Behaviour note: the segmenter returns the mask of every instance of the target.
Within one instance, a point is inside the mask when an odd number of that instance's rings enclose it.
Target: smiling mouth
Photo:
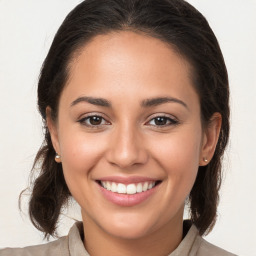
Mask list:
[[[99,180],[97,181],[100,186],[109,191],[119,194],[126,194],[130,195],[135,194],[142,193],[152,189],[161,183],[161,181],[149,181],[137,183],[126,184],[113,182],[111,181],[101,181]]]

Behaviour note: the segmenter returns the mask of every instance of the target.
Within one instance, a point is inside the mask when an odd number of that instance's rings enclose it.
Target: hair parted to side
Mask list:
[[[217,207],[219,198],[218,194],[221,181],[221,161],[229,136],[229,94],[228,77],[223,57],[217,39],[202,14],[184,0],[85,0],[76,7],[69,13],[56,34],[47,56],[42,67],[38,85],[38,106],[45,125],[45,140],[35,159],[34,166],[40,166],[40,172],[34,181],[29,206],[29,213],[33,224],[48,237],[50,235],[55,235],[58,219],[62,208],[67,202],[71,195],[65,181],[61,164],[54,162],[55,154],[48,129],[46,125],[46,107],[49,106],[52,110],[52,120],[58,119],[58,110],[59,98],[69,76],[69,65],[75,54],[95,36],[111,32],[129,30],[157,38],[169,44],[190,63],[193,69],[193,82],[200,99],[202,124],[207,125],[214,112],[219,112],[222,117],[222,125],[219,138],[213,158],[207,166],[199,167],[198,175],[189,197],[190,201],[191,220],[197,227],[201,235],[210,231],[215,223]]]

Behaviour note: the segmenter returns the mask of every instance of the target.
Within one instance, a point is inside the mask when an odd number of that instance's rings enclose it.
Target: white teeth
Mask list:
[[[111,186],[110,182],[107,181],[106,186],[107,190],[111,190]]]
[[[155,182],[146,182],[134,184],[130,184],[126,185],[121,183],[116,184],[118,183],[107,181],[101,181],[101,185],[106,189],[113,192],[121,194],[132,194],[144,192],[148,190],[153,188],[155,186]]]
[[[153,188],[155,186],[155,182],[150,182],[148,188],[149,189]]]
[[[101,184],[104,188],[107,188],[106,183],[105,181],[102,181]]]
[[[139,193],[143,191],[142,188],[142,183],[138,183],[136,188],[136,192]]]
[[[135,194],[136,192],[136,185],[134,184],[129,184],[127,187],[127,194]]]
[[[113,192],[117,192],[117,184],[114,182],[112,182],[111,192],[112,191]]]
[[[124,194],[126,194],[126,186],[123,184],[119,183],[117,186],[117,193]]]
[[[147,190],[148,188],[148,182],[146,182],[144,183],[142,188],[143,192]]]

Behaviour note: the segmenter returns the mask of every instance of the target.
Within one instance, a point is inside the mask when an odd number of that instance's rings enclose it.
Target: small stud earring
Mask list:
[[[205,157],[203,157],[203,161],[207,163],[208,161],[209,160]]]
[[[61,157],[57,152],[55,156],[55,161],[58,163],[62,162],[61,161]]]

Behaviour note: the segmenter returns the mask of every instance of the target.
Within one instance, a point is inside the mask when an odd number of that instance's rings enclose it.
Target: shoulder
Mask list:
[[[228,252],[208,242],[200,236],[198,230],[195,225],[192,225],[191,221],[184,221],[183,225],[185,237],[183,239],[180,244],[173,253],[172,253],[168,256],[178,256],[182,255],[197,256],[217,256],[215,255],[222,256],[235,256],[237,255]]]
[[[80,255],[89,256],[84,247],[82,239],[83,233],[83,226],[82,222],[76,222],[72,227],[69,232],[68,236],[62,237],[55,241],[40,245],[24,247],[25,248],[7,248],[0,250],[0,256],[59,256]]]
[[[198,250],[196,255],[199,256],[206,256],[204,255],[211,256],[217,256],[215,255],[222,256],[236,256],[236,255],[231,253],[208,242],[204,239],[202,237],[198,236],[198,241],[197,241],[200,245],[199,244]]]
[[[40,256],[65,256],[69,255],[68,250],[68,241],[67,237],[61,237],[61,238],[55,241],[40,245],[24,247],[25,248],[7,248],[0,250],[0,256],[35,256],[33,255]]]

